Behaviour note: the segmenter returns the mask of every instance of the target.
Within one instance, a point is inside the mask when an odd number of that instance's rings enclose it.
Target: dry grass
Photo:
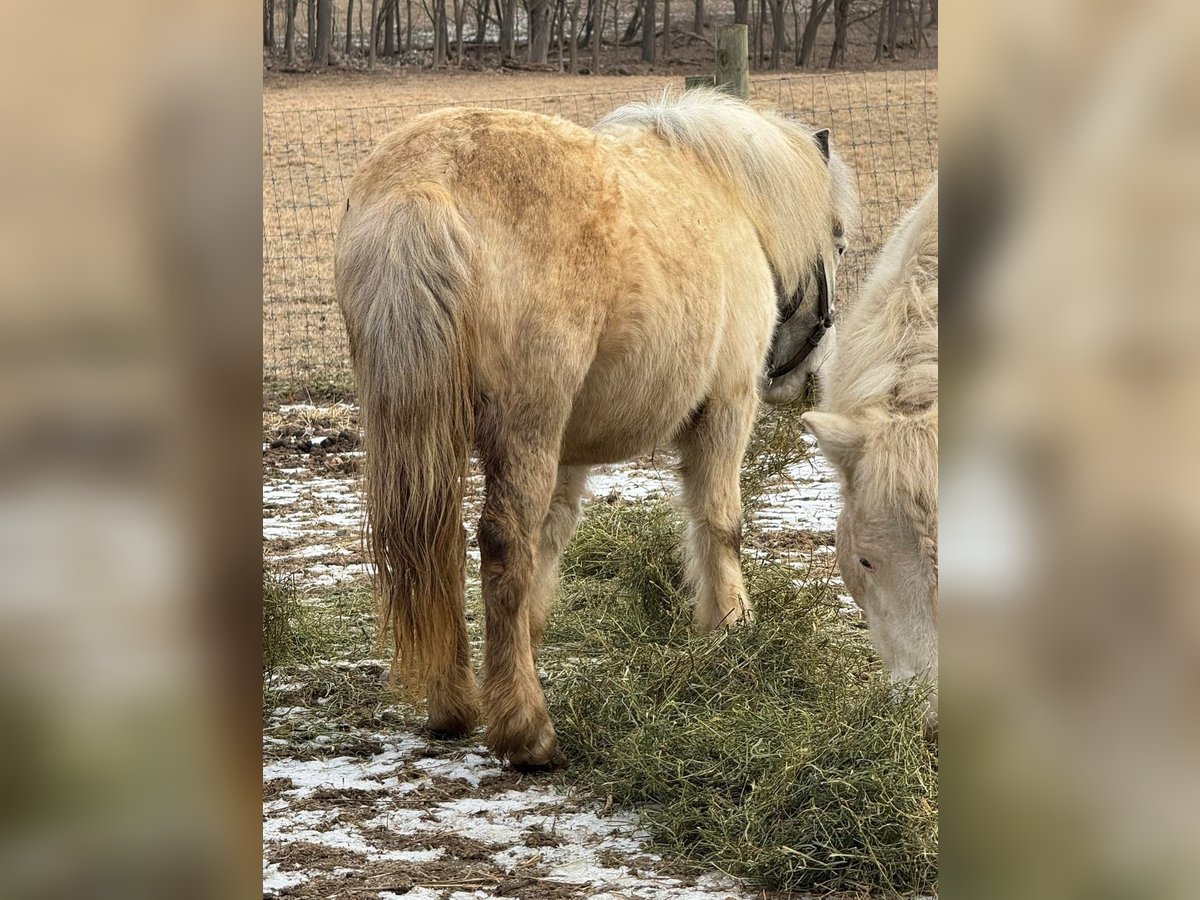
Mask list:
[[[560,776],[567,785],[588,787],[600,800],[640,811],[664,855],[689,872],[718,867],[777,889],[903,895],[937,890],[937,754],[922,738],[921,698],[892,690],[869,643],[864,623],[841,605],[826,566],[755,559],[747,552],[742,562],[758,618],[737,632],[698,638],[690,632],[689,593],[683,584],[680,548],[683,525],[667,502],[591,502],[564,559],[563,577],[542,656],[546,693],[571,768]],[[337,755],[379,752],[378,740],[363,736],[419,727],[420,712],[386,693],[386,654],[373,641],[370,585],[361,580],[296,596],[291,584],[265,584],[264,644],[274,676],[265,685],[273,706],[301,706],[320,714],[271,721],[270,735],[287,741],[286,751]],[[805,453],[795,408],[768,410],[756,430],[742,478],[747,510],[770,490],[771,481]],[[468,623],[478,659],[484,624],[476,565],[468,569]],[[746,544],[753,546],[760,535],[747,515]]]
[[[451,104],[485,105],[558,115],[586,125],[623,103],[653,95],[680,79],[655,76],[620,78],[575,78],[554,75],[552,88],[529,79],[483,74],[359,80],[305,80],[264,93],[264,371],[269,393],[276,396],[335,398],[352,393],[343,327],[332,295],[332,245],[348,179],[375,142],[414,114]],[[919,197],[937,164],[937,73],[933,70],[892,70],[754,79],[754,100],[832,128],[837,142],[857,172],[864,205],[862,241],[846,258],[843,297],[852,296],[859,277],[901,213]]]
[[[871,650],[860,622],[846,617],[829,585],[806,580],[792,567],[766,562],[746,562],[745,571],[757,618],[749,628],[699,639],[691,633],[678,549],[679,523],[665,504],[594,506],[567,554],[564,590],[550,624],[547,694],[563,746],[574,767],[563,777],[621,805],[638,809],[664,852],[686,868],[714,866],[780,890],[859,891],[892,896],[935,892],[937,879],[937,759],[922,737],[921,697],[892,691]]]

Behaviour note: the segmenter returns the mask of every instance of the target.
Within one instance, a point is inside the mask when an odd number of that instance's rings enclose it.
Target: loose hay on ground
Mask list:
[[[923,893],[935,890],[937,865],[937,753],[923,740],[919,697],[893,691],[882,674],[860,623],[847,621],[828,585],[797,583],[797,570],[765,562],[746,563],[746,577],[758,617],[752,626],[702,639],[691,634],[678,547],[681,526],[668,504],[593,505],[564,562],[563,595],[552,619],[548,645],[548,697],[562,743],[575,768],[566,776],[639,811],[666,851],[786,890],[881,890],[890,893]]]

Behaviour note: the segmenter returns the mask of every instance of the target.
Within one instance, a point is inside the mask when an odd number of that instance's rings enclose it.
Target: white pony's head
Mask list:
[[[896,416],[875,413],[851,417],[829,412],[808,412],[801,418],[841,477],[843,507],[838,520],[836,542],[838,567],[848,590],[866,616],[872,639],[894,682],[914,680],[929,682],[930,725],[937,726],[938,606],[937,476],[938,454],[937,407],[920,414]]]

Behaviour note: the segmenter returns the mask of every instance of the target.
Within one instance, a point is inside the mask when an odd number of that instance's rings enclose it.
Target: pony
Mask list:
[[[465,542],[461,505],[472,451],[484,472],[485,498],[477,532],[485,613],[482,695],[490,751],[519,769],[549,768],[563,762],[535,666],[563,551],[575,527],[590,465],[628,460],[665,444],[677,450],[688,523],[687,576],[695,594],[694,625],[701,632],[747,620],[751,614],[740,570],[740,467],[766,379],[788,375],[810,355],[809,339],[828,315],[838,258],[837,223],[853,215],[847,171],[821,132],[714,91],[691,91],[617,109],[591,128],[527,112],[462,108],[420,115],[381,141],[353,177],[335,246],[335,287],[348,334],[364,429],[368,537],[382,624],[394,637],[393,675],[426,698],[428,727],[436,735],[461,736],[476,727],[479,705],[464,612]]]
[[[936,178],[921,200],[902,219],[882,249],[858,299],[842,318],[839,342],[824,379],[822,409],[802,414],[802,422],[816,438],[820,450],[839,473],[843,504],[837,524],[836,551],[838,567],[849,592],[866,616],[872,641],[896,683],[914,679],[929,683],[927,723],[937,732],[938,613],[938,195]]]

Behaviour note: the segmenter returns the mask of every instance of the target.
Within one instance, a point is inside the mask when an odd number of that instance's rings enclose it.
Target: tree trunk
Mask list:
[[[623,44],[630,44],[638,32],[642,21],[643,5],[643,0],[636,0],[631,15],[631,17],[623,34],[619,42]],[[614,0],[614,5],[619,11],[619,0]]]
[[[371,31],[368,44],[368,67],[373,68],[375,67],[379,28],[378,0],[372,0],[371,13]]]
[[[297,62],[295,50],[295,16],[298,0],[285,0],[287,6],[287,10],[285,32],[285,45],[284,50],[287,61],[288,67],[294,67]]]
[[[644,0],[643,7],[642,37],[641,48],[641,58],[643,62],[653,63],[655,59],[655,30],[656,4],[655,0]]]
[[[749,25],[750,11],[750,0],[734,0],[734,24],[745,24]]]
[[[805,27],[797,63],[800,67],[806,67],[810,65],[819,27],[834,0],[812,0],[809,17]]]
[[[898,38],[899,26],[899,0],[889,0],[889,15],[887,39],[888,58],[896,60],[896,46]],[[835,17],[837,12],[835,8]]]
[[[557,50],[557,61],[560,72],[564,70],[565,56],[564,32],[565,24],[565,5],[562,0],[558,0],[552,19],[552,30]]]
[[[937,28],[938,26],[938,0],[931,0],[930,5],[931,6],[930,13],[930,17],[928,23],[928,27]]]
[[[310,60],[316,60],[316,34],[317,30],[316,21],[316,4],[317,0],[308,0],[307,5],[307,33],[306,37],[307,51]]]
[[[695,0],[693,27],[693,32],[697,35],[703,35],[703,30],[705,13],[704,0]]]
[[[263,47],[273,50],[274,38],[273,34],[274,0],[263,0]]]
[[[478,60],[482,59],[483,49],[486,38],[487,25],[489,20],[489,0],[478,0],[476,7],[475,58]]]
[[[883,47],[886,17],[886,13],[890,0],[881,0],[878,12],[878,18],[876,40],[873,62],[881,62],[883,57]]]
[[[317,7],[317,37],[315,55],[315,61],[318,66],[324,67],[330,65],[333,37],[333,0],[318,0]]]
[[[550,0],[530,0],[529,6],[530,28],[530,61],[537,64],[547,64],[548,56],[551,33],[551,16],[553,11]]]
[[[414,36],[412,12],[412,0],[406,0],[405,32],[404,41],[405,53],[410,55],[413,51],[413,42]],[[396,11],[397,47],[400,43],[399,37],[400,21],[399,10],[398,6],[399,0],[393,0],[397,4]]]
[[[515,20],[516,0],[504,0],[503,13],[500,25],[500,32],[501,54],[504,59],[512,59],[515,54]]]
[[[831,50],[828,67],[832,69],[840,62],[844,63],[845,59],[850,0],[834,0],[835,34]]]
[[[396,41],[396,30],[394,18],[396,14],[395,0],[385,0],[386,5],[383,17],[384,40],[383,47],[383,56],[394,56],[397,50]]]
[[[663,25],[662,58],[665,64],[670,58],[670,0],[663,0]]]
[[[345,47],[345,55],[348,61],[352,54],[353,46],[352,42],[353,26],[353,14],[354,0],[348,0],[347,5],[346,24]]]
[[[605,0],[592,0],[593,21],[592,26],[591,65],[591,74],[597,76],[600,72],[600,60],[603,30]]]
[[[578,69],[579,27],[580,0],[573,0],[570,13],[570,37],[568,47],[568,70],[570,74],[576,74]]]
[[[464,36],[465,22],[466,0],[454,0],[455,33],[456,47],[456,66],[461,67],[462,65],[464,52]]]
[[[433,41],[433,68],[440,68],[446,63],[446,0],[434,0],[433,19],[434,30]]]
[[[766,16],[766,0],[759,0],[753,29],[754,39],[752,43],[753,49],[751,63],[751,68],[762,69],[762,58],[764,51],[764,39],[763,32]]]
[[[785,30],[784,0],[769,0],[772,23],[772,43],[769,67],[773,70],[778,70],[781,65],[781,56],[784,48],[785,38]]]

